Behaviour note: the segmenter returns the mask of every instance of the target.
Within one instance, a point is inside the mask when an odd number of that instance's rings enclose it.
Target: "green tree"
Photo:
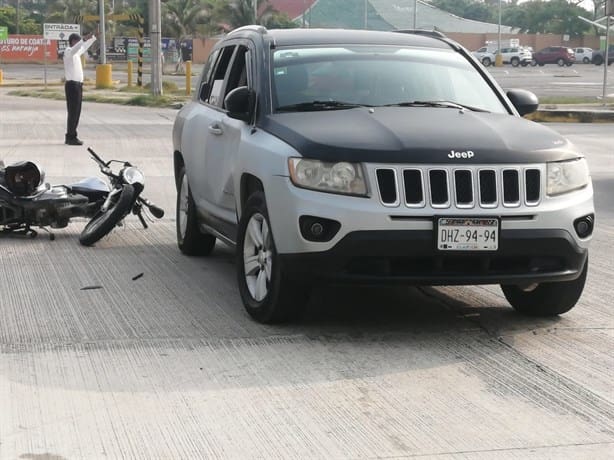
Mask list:
[[[32,17],[29,11],[20,9],[19,33],[29,35],[42,34],[42,25]],[[8,28],[8,34],[17,34],[17,13],[15,8],[11,6],[0,7],[0,26],[4,26]]]
[[[196,35],[207,29],[211,22],[214,6],[212,0],[162,0],[162,31],[163,35],[176,37],[178,38]]]

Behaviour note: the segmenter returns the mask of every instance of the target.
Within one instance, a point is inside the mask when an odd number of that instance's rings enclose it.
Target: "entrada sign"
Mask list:
[[[81,28],[79,24],[64,24],[44,23],[44,38],[48,39],[57,40],[67,40],[71,33],[75,33],[80,34]]]

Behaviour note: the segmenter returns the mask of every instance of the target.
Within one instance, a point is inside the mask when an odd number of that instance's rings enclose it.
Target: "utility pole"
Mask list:
[[[162,71],[161,48],[161,5],[160,0],[150,0],[149,4],[150,20],[151,61],[151,91],[153,96],[159,96],[163,94],[162,81]]]
[[[105,23],[105,15],[104,0],[99,0],[99,39],[100,45],[99,43],[100,48],[99,55],[99,64],[106,64],[106,46]]]
[[[611,7],[613,6],[614,2],[610,1],[606,1],[604,6],[606,22],[606,33],[605,40],[604,59],[603,64],[604,68],[603,87],[603,105],[606,106],[607,104],[607,83],[609,58],[609,46],[610,18],[609,14],[612,14]]]
[[[368,14],[367,7],[368,9],[368,4],[367,0],[364,0],[364,29],[367,30],[368,28]]]
[[[258,17],[257,10],[258,8],[257,4],[257,0],[253,0],[253,4],[254,20],[254,24],[257,24]]]
[[[19,35],[20,33],[20,0],[17,0],[16,17],[16,34]]]
[[[416,0],[414,0],[413,17],[413,29],[415,30],[417,27],[417,11],[418,1]]]

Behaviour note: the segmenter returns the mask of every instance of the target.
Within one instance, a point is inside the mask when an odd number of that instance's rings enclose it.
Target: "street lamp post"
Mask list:
[[[497,54],[495,58],[495,66],[499,67],[503,65],[503,60],[501,52],[501,34],[502,12],[502,0],[499,0],[498,17],[498,45]]]

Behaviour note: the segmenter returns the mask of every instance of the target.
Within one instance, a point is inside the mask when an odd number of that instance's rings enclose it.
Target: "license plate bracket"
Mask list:
[[[495,217],[437,217],[435,226],[436,234],[437,249],[441,251],[475,251],[479,252],[488,251],[497,251],[499,246],[500,226],[500,219]]]

